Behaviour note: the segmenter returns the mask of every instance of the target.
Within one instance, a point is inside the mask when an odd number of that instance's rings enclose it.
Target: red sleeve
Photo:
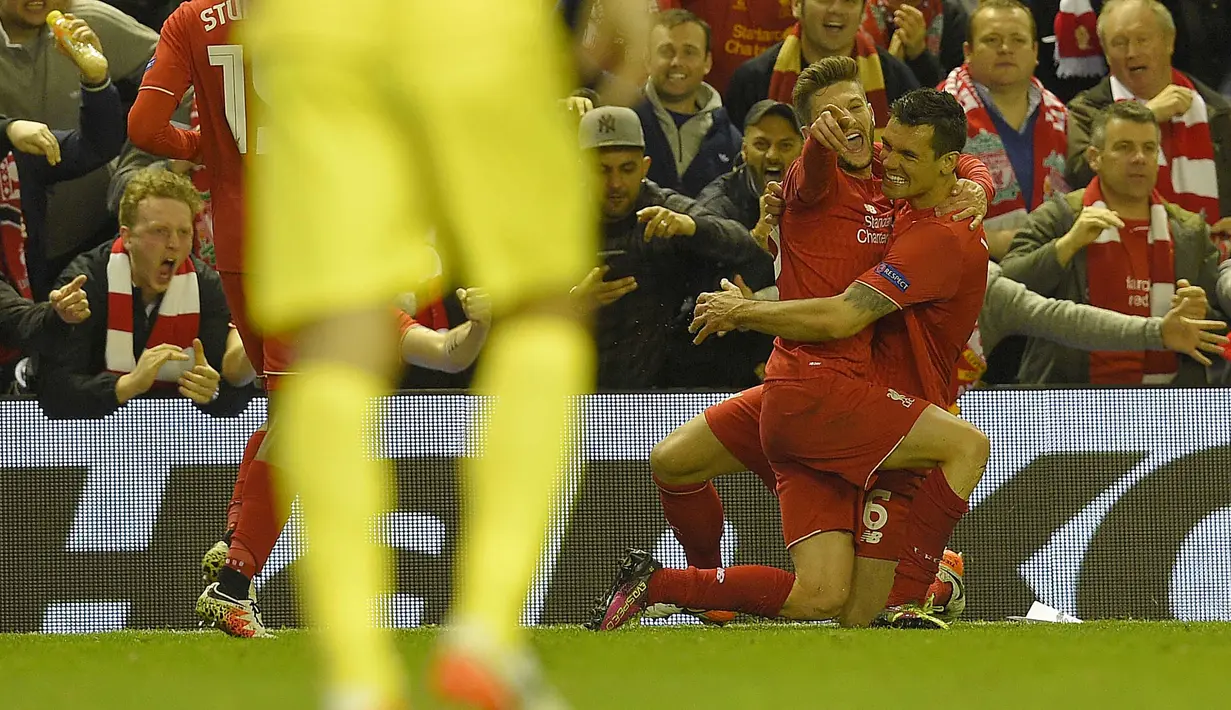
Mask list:
[[[783,185],[784,197],[788,203],[813,204],[833,190],[838,169],[837,155],[810,136],[805,142],[801,156],[789,169]]]
[[[191,60],[181,30],[185,14],[177,11],[164,23],[154,55],[146,69],[138,95],[128,117],[128,135],[133,144],[141,150],[164,157],[186,160],[197,159],[200,149],[200,132],[176,128],[171,123],[171,119],[185,93],[192,83]]]
[[[399,333],[399,338],[404,337],[407,332],[419,324],[414,318],[404,312],[405,311],[398,310],[397,314]]]
[[[990,171],[978,157],[965,154],[959,154],[955,170],[956,177],[971,180],[984,189],[989,205],[995,196],[995,188]]]
[[[955,294],[962,274],[962,260],[953,256],[961,252],[957,236],[949,226],[930,220],[916,223],[896,238],[883,261],[859,277],[856,281],[872,288],[888,298],[901,308],[951,297]]]

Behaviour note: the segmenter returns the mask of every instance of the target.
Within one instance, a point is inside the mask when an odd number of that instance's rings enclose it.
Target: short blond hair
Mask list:
[[[119,224],[131,230],[136,226],[139,203],[148,198],[164,198],[176,200],[186,204],[194,216],[200,212],[203,206],[203,200],[199,192],[187,177],[161,168],[151,167],[140,171],[129,180],[119,205]]]

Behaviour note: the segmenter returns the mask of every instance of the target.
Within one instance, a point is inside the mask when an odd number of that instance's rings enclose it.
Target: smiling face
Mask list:
[[[67,11],[72,0],[0,0],[0,20],[9,31],[27,32],[41,29],[48,15],[52,10]]]
[[[712,66],[712,57],[706,49],[706,34],[704,28],[694,22],[685,22],[669,28],[663,25],[653,26],[650,36],[650,53],[648,63],[650,78],[655,90],[664,102],[682,101],[694,97]]]
[[[120,235],[130,256],[133,285],[140,289],[147,302],[166,292],[176,271],[189,256],[193,243],[194,217],[192,209],[185,202],[173,198],[150,196],[137,203],[135,225],[131,228],[121,226]]]
[[[1147,100],[1152,99],[1171,82],[1172,60],[1175,41],[1175,31],[1167,26],[1149,4],[1136,0],[1128,0],[1109,7],[1100,19],[1100,36],[1111,74],[1138,97]]]
[[[882,135],[883,149],[881,155],[884,167],[882,188],[885,196],[891,199],[913,200],[935,191],[940,183],[953,175],[957,154],[949,153],[937,156],[934,147],[934,126],[923,124],[909,127],[892,117]]]
[[[992,88],[1020,86],[1024,87],[1029,84],[1038,63],[1037,48],[1031,15],[1023,8],[1012,8],[989,7],[978,9],[972,23],[974,34],[963,47],[971,75],[976,82]]]
[[[853,48],[855,35],[859,30],[864,8],[863,0],[795,0],[794,12],[800,23],[805,43],[822,51],[825,56],[848,56]]]
[[[742,146],[742,154],[752,176],[757,195],[764,191],[765,184],[770,181],[781,181],[787,168],[801,155],[803,141],[800,132],[792,122],[777,114],[766,114],[757,123],[746,127]]]
[[[1107,122],[1101,147],[1092,146],[1087,149],[1087,158],[1105,191],[1136,202],[1148,201],[1157,181],[1158,171],[1159,130],[1157,124],[1150,122],[1140,122],[1112,116]]]
[[[846,135],[849,151],[839,155],[839,165],[848,172],[857,172],[868,167],[872,162],[874,118],[862,86],[858,82],[848,81],[840,81],[816,92],[812,99],[812,109],[810,113],[810,123],[815,122],[827,105],[833,105],[848,110],[855,122]]]

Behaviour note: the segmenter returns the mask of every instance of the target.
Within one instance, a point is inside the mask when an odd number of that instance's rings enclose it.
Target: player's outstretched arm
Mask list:
[[[897,304],[874,289],[859,282],[852,283],[843,294],[834,297],[780,301],[751,300],[737,287],[724,279],[722,292],[702,294],[698,299],[690,331],[696,334],[695,343],[700,343],[712,334],[722,335],[733,330],[749,330],[803,342],[816,342],[841,339],[857,334],[880,318],[898,309]]]

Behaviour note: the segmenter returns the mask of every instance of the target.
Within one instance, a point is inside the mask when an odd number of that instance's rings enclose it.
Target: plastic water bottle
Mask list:
[[[106,75],[108,68],[107,59],[93,45],[75,40],[68,28],[68,22],[63,13],[57,10],[53,10],[48,14],[46,21],[58,43],[72,56],[82,73],[91,76]]]

